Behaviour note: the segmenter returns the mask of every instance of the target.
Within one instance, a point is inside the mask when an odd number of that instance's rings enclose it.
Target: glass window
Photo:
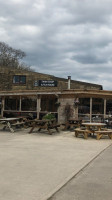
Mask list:
[[[102,122],[103,117],[104,113],[104,99],[98,98],[93,98],[92,101],[92,121],[97,122]]]
[[[107,115],[111,115],[112,117],[112,99],[107,99],[106,106],[106,113]]]
[[[79,101],[78,112],[81,114],[89,114],[90,112],[90,98],[80,98]]]
[[[5,100],[5,110],[19,110],[19,99],[18,98],[10,97],[6,97]]]
[[[89,121],[90,119],[90,98],[79,98],[79,100],[78,113],[79,119],[84,119],[82,120]]]
[[[49,96],[45,97],[42,97],[41,100],[41,111],[53,112],[57,112],[57,107],[55,103],[56,103],[57,99],[53,97],[47,97]]]
[[[92,101],[92,114],[103,114],[104,112],[104,100],[100,98],[93,98]]]
[[[22,97],[21,108],[22,111],[36,111],[37,109],[37,101],[36,97],[32,97],[34,96],[30,97]]]
[[[25,84],[26,82],[26,76],[22,75],[15,75],[13,78],[13,83],[16,84]]]

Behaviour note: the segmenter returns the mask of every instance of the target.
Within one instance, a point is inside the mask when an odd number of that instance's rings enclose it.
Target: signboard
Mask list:
[[[38,81],[34,81],[34,86],[37,87],[38,85]]]
[[[39,80],[34,82],[34,86],[48,87],[57,87],[57,81],[53,80]]]

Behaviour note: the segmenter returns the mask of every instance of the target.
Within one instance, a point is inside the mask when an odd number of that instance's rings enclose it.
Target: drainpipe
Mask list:
[[[68,89],[70,89],[71,76],[68,76]]]

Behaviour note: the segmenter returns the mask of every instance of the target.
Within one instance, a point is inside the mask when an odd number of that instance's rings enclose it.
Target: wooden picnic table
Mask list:
[[[13,126],[14,127],[18,127],[19,125],[19,127],[24,125],[25,122],[23,121],[23,117],[18,117],[16,118],[1,118],[0,120],[0,124],[1,122],[4,126],[3,129],[4,131],[7,127],[10,131],[10,132],[14,132]]]
[[[79,128],[75,129],[75,135],[77,138],[80,133],[83,134],[84,138],[86,139],[89,137],[87,136],[93,134],[93,136],[95,132],[97,135],[97,139],[100,139],[103,135],[104,134],[108,133],[106,134],[109,135],[110,138],[110,135],[112,131],[112,130],[109,131],[105,129],[106,130],[103,129],[102,131],[102,127],[106,126],[106,124],[104,123],[82,123],[82,125],[86,128]]]
[[[69,119],[66,121],[64,130],[75,127],[79,127],[82,121],[83,120],[77,119],[72,118],[70,119]]]
[[[59,132],[58,127],[61,125],[56,124],[56,120],[40,120],[36,119],[32,121],[31,128],[29,132],[30,133],[34,132],[33,131],[36,127],[39,128],[38,131],[42,130],[40,129],[44,129],[48,130],[49,134],[51,134],[51,133],[50,129],[54,129],[58,132]]]
[[[92,122],[94,123],[90,122],[92,123],[82,123],[82,125],[84,125],[88,131],[89,130],[91,132],[93,132],[93,129],[90,127],[93,127],[97,129],[99,131],[100,131],[102,127],[106,126],[106,124],[104,123],[96,123]]]

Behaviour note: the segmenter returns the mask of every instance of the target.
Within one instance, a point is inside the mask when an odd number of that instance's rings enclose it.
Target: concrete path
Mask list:
[[[112,146],[109,147],[109,148],[104,151],[94,160],[82,171],[70,181],[58,192],[51,198],[49,200],[94,200],[112,200],[112,155]]]
[[[54,135],[49,135],[45,133],[38,133],[28,134],[28,130],[20,132],[12,133],[5,131],[0,131],[0,200],[46,200],[68,181],[93,159],[101,152],[105,149],[111,144],[111,140],[107,139],[102,139],[98,141],[94,138],[89,138],[87,141],[82,138],[75,138],[72,132],[61,132],[60,134],[54,133]]]

